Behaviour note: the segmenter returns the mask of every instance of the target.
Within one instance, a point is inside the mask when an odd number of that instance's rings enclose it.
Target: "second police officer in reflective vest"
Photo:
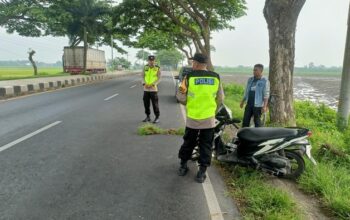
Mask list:
[[[153,123],[159,123],[159,117],[160,115],[158,99],[158,88],[157,86],[160,80],[161,72],[160,73],[160,68],[159,66],[155,64],[155,56],[151,55],[149,56],[148,57],[148,63],[149,64],[145,65],[144,70],[142,74],[142,82],[144,90],[143,100],[144,104],[145,111],[146,117],[143,121],[144,122],[150,122],[151,120],[150,114],[151,114],[150,108],[150,104],[152,101],[153,110],[155,117]]]

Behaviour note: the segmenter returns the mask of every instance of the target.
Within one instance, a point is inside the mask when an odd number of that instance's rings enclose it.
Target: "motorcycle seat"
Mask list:
[[[298,130],[297,129],[283,128],[269,128],[264,127],[260,128],[243,128],[238,131],[237,136],[242,140],[244,140],[250,142],[260,142],[265,141],[271,139],[276,139],[290,137],[296,136],[298,134]]]

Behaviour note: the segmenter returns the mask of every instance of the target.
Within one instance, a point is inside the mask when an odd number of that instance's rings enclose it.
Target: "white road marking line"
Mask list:
[[[27,135],[20,138],[16,140],[1,147],[0,148],[0,152],[1,152],[11,147],[28,139],[38,134],[55,126],[63,122],[61,121],[57,121],[44,127]]]
[[[107,101],[119,95],[118,93],[116,94],[115,94],[103,100],[106,101]]]
[[[203,188],[206,199],[208,206],[211,220],[224,220],[223,214],[220,207],[219,203],[212,185],[209,176],[208,172],[207,175],[207,177],[204,183],[202,183]],[[186,122],[186,111],[184,106],[180,104],[180,108],[183,116],[183,118]],[[173,79],[174,85],[175,83],[174,76],[172,72],[171,72]]]
[[[129,88],[133,88],[137,86],[138,85],[134,85]]]

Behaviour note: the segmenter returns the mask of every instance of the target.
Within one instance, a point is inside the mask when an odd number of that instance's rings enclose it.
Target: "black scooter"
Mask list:
[[[217,123],[215,129],[215,133],[213,147],[213,153],[218,161],[254,168],[271,174],[280,177],[292,179],[298,178],[305,171],[305,162],[302,156],[306,155],[315,166],[317,164],[311,154],[311,145],[307,138],[313,134],[308,129],[295,127],[291,128],[276,127],[276,128],[240,128],[237,124],[242,121],[232,118],[232,112],[227,106],[221,105],[216,115]],[[223,138],[223,134],[225,127],[230,125],[234,126],[238,131],[235,137],[228,143],[224,143]],[[192,160],[197,160],[199,155],[198,150],[196,146],[192,156]]]

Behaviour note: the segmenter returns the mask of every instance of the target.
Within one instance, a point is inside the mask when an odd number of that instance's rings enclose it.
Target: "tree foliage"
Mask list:
[[[122,69],[120,68],[125,69],[129,69],[131,65],[131,62],[130,62],[126,59],[123,57],[118,57],[114,59],[115,60],[110,61],[110,65],[113,70]]]
[[[44,2],[39,1],[25,0],[0,0],[0,26],[4,27],[10,34],[16,32],[23,36],[37,37],[46,33],[42,30],[45,30],[47,26],[45,25],[48,20],[48,18],[45,13],[45,9]]]
[[[143,50],[139,50],[136,54],[136,58],[139,60],[145,61],[147,60],[149,55],[151,55],[150,52]]]
[[[95,0],[9,0],[2,0],[0,3],[0,26],[4,27],[10,34],[16,32],[22,36],[35,37],[48,35],[57,36],[68,36],[71,46],[75,46],[84,40],[84,27],[87,31],[87,43],[94,44],[100,45],[105,44],[110,45],[112,36],[113,39],[118,39],[122,36],[119,33],[115,32],[112,23],[112,10],[109,1]],[[113,47],[122,53],[126,52],[113,42]]]
[[[206,54],[210,59],[210,40],[212,31],[219,31],[225,29],[233,29],[231,22],[234,19],[243,16],[246,8],[244,0],[215,1],[205,0],[124,0],[122,4],[117,8],[119,10],[114,19],[118,24],[118,28],[124,29],[130,36],[143,36],[146,31],[154,33],[159,32],[163,33],[159,36],[166,36],[167,33],[173,36],[172,42],[175,47],[183,50],[188,43],[193,43],[197,51]]]
[[[156,52],[157,61],[163,66],[167,66],[171,67],[176,68],[180,61],[181,61],[185,58],[184,57],[178,50],[172,49],[174,50],[161,50]]]

